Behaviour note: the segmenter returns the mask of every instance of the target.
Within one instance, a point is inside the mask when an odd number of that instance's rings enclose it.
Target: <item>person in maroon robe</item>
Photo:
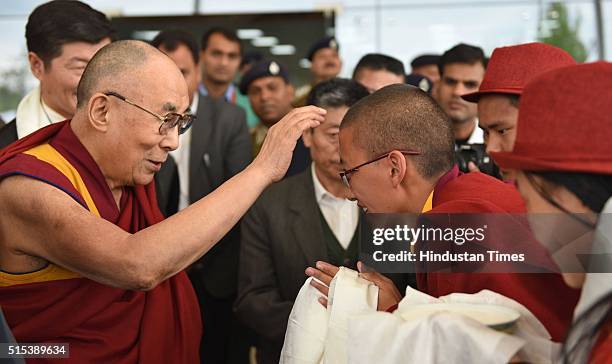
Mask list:
[[[421,213],[429,199],[433,207],[424,215],[441,214],[494,214],[511,216],[526,211],[516,188],[479,172],[460,174],[454,163],[452,131],[447,117],[434,100],[418,89],[403,85],[393,85],[384,88],[355,104],[342,121],[340,135],[340,154],[345,172],[341,175],[349,187],[353,198],[369,213]],[[513,299],[527,307],[546,327],[554,340],[561,341],[571,321],[572,313],[579,294],[565,285],[560,275],[553,273],[519,273],[509,270],[497,273],[418,273],[419,290],[436,297],[456,292],[473,293],[488,289]],[[362,273],[363,277],[372,281],[379,286],[379,310],[390,310],[401,300],[401,295],[390,281],[378,273]],[[315,268],[308,268],[306,273],[328,284],[338,268],[319,261]],[[326,295],[327,288],[313,280],[313,285]]]
[[[44,128],[8,146],[0,155],[0,304],[16,340],[23,343],[69,343],[69,358],[56,360],[73,363],[198,363],[201,324],[197,300],[183,270],[208,251],[236,222],[269,184],[282,178],[289,164],[296,141],[306,129],[319,125],[326,111],[313,107],[295,109],[271,129],[258,157],[250,166],[204,199],[164,221],[157,205],[153,178],[170,151],[178,147],[178,135],[189,127],[194,118],[188,114],[189,99],[184,78],[173,61],[148,44],[137,41],[120,41],[103,47],[88,64],[77,89],[77,111],[73,118]],[[52,358],[37,358],[29,362],[54,362]]]

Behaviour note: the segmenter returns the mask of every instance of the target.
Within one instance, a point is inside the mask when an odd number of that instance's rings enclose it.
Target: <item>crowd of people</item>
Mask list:
[[[314,43],[305,57],[311,62],[312,83],[301,87],[292,84],[286,64],[247,52],[232,29],[210,28],[198,42],[187,29],[164,29],[151,41],[119,40],[107,16],[79,1],[56,0],[40,5],[30,14],[25,31],[30,69],[39,82],[19,103],[15,119],[0,128],[0,310],[1,342],[70,344],[69,359],[37,358],[31,362],[118,363],[249,363],[278,363],[292,306],[308,275],[317,278],[310,283],[325,296],[340,266],[361,271],[359,229],[365,213],[460,214],[503,214],[550,213],[575,219],[591,233],[593,244],[611,246],[612,226],[605,213],[612,212],[611,92],[612,64],[605,62],[579,64],[564,50],[541,42],[497,47],[489,58],[478,46],[460,43],[439,55],[428,54],[413,59],[409,74],[401,61],[387,54],[365,54],[347,79],[338,77],[342,69],[338,39],[328,36]],[[612,363],[612,270],[561,272],[447,273],[387,274],[362,271],[361,276],[379,287],[377,310],[394,312],[409,286],[433,296],[491,290],[521,303],[543,324],[553,341],[564,343],[554,360],[565,363]],[[464,171],[457,166],[458,149],[478,148],[497,165],[495,173],[486,172],[481,157],[467,161]],[[536,232],[532,243],[553,254],[559,247]],[[549,229],[558,230],[565,226],[560,217]]]

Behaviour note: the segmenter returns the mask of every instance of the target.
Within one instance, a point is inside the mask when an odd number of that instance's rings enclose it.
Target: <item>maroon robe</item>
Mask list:
[[[513,299],[525,306],[543,323],[555,341],[562,342],[572,322],[573,311],[578,301],[580,291],[567,287],[559,273],[426,273],[417,275],[419,289],[435,297],[456,293],[477,293],[485,288]],[[447,214],[468,213],[488,213],[525,214],[526,210],[523,200],[514,186],[507,184],[481,173],[460,174],[456,166],[441,178],[434,189],[433,209],[426,214],[443,213]],[[534,239],[530,244],[539,244]],[[535,245],[536,250],[542,247]]]
[[[31,282],[0,287],[0,305],[17,341],[25,343],[69,343],[70,359],[31,359],[27,362],[97,363],[199,363],[199,347],[201,335],[201,325],[198,303],[188,278],[182,271],[148,292],[125,290],[104,285],[78,275],[62,279],[41,279]],[[48,143],[79,173],[101,217],[133,234],[164,219],[157,206],[153,182],[146,186],[124,187],[119,210],[100,170],[91,156],[73,133],[68,120],[44,128],[5,148],[0,155],[0,180],[13,175],[24,175],[47,183],[63,191],[87,209],[85,199],[72,182],[53,165],[23,153],[38,145]]]

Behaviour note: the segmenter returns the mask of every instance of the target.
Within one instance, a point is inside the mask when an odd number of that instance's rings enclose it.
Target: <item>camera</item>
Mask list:
[[[487,174],[496,178],[501,179],[501,175],[499,169],[490,156],[486,153],[484,144],[464,144],[456,146],[455,156],[458,167],[462,172],[469,173],[468,163],[471,161],[478,167],[481,172]]]

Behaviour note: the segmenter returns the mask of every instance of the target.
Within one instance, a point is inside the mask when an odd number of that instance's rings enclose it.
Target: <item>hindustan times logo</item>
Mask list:
[[[477,228],[444,228],[426,227],[422,225],[416,228],[410,227],[407,225],[396,225],[395,228],[377,228],[373,229],[373,234],[372,243],[378,247],[388,241],[409,242],[412,246],[419,242],[451,242],[457,245],[462,245],[467,242],[482,242],[485,238],[485,233],[487,225]]]

